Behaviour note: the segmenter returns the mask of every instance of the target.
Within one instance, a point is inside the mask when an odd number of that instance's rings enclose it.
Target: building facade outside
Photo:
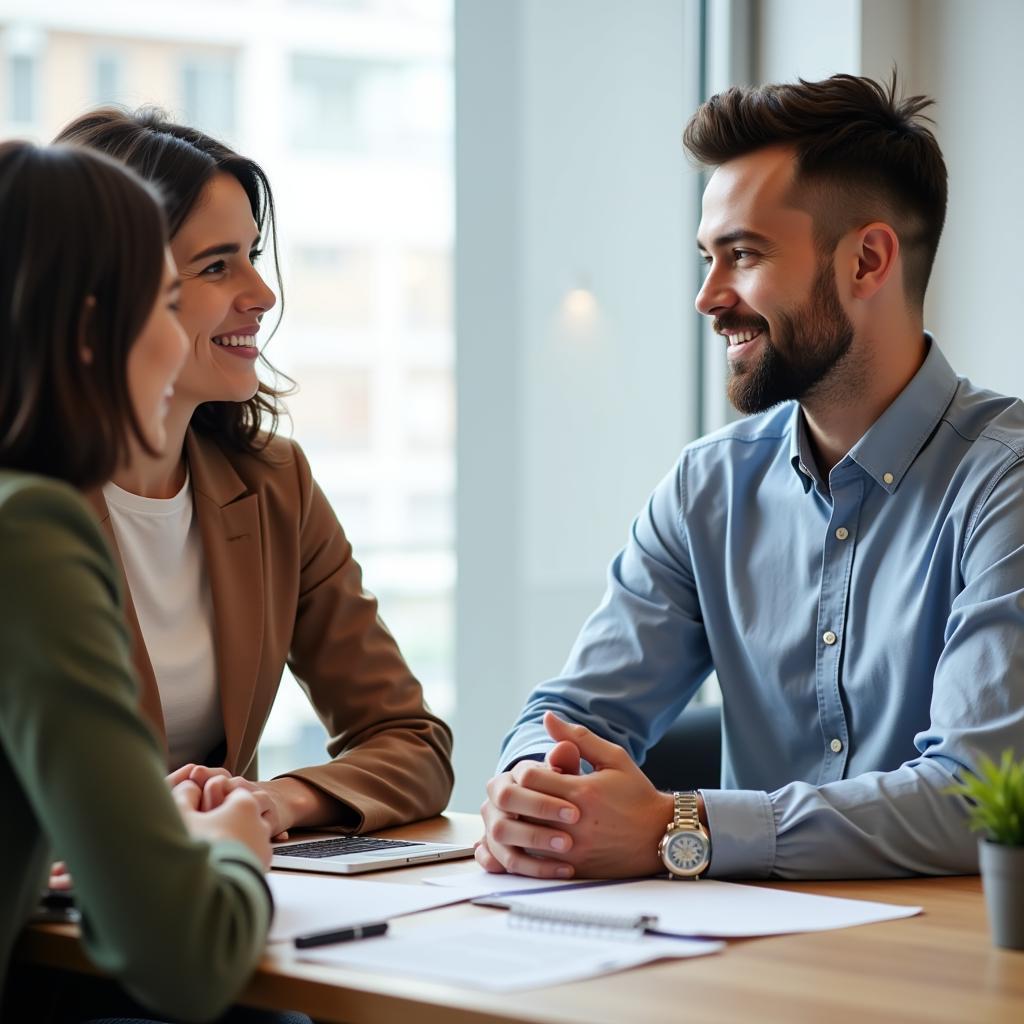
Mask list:
[[[380,597],[382,613],[439,715],[450,717],[454,709],[453,661],[454,535],[454,349],[452,325],[453,159],[452,0],[183,0],[173,5],[0,0],[0,135],[46,141],[74,116],[98,104],[155,105],[229,143],[264,166],[275,189],[286,314],[266,351],[272,363],[299,384],[288,404],[293,423],[282,426],[301,443],[363,566],[367,588]],[[261,748],[261,776],[324,758],[323,732],[300,689],[286,678]],[[273,266],[265,256],[262,270],[273,285]]]

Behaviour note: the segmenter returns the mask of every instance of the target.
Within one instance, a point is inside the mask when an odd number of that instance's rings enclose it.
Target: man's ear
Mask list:
[[[90,329],[91,323],[96,307],[96,298],[91,295],[86,297],[79,317],[78,334],[78,346],[80,359],[85,366],[92,366],[94,359],[94,353],[89,339],[91,333]]]
[[[888,281],[896,268],[900,254],[899,239],[894,229],[886,222],[874,222],[863,227],[858,231],[855,250],[856,270],[851,286],[851,293],[854,298],[865,300],[873,297]]]

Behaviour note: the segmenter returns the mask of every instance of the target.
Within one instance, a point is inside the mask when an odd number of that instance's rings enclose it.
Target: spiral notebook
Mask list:
[[[605,883],[476,898],[473,903],[490,906],[546,907],[551,913],[630,915],[657,913],[657,933],[668,935],[710,938],[737,938],[830,930],[903,918],[921,914],[921,907],[825,896],[812,893],[710,880],[690,883],[660,879],[644,879],[611,884]]]
[[[658,922],[648,915],[556,912],[548,908],[518,908],[480,920],[475,918],[439,926],[425,926],[378,938],[304,951],[298,958],[389,975],[402,975],[497,992],[510,992],[559,984],[614,972],[662,959],[688,958],[718,952],[725,943],[652,936],[647,931]]]

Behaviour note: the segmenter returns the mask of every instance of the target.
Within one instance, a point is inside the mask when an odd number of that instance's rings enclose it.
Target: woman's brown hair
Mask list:
[[[149,452],[127,386],[127,356],[152,311],[162,281],[167,228],[158,192],[112,159],[70,146],[39,147],[25,142],[0,143],[0,466],[58,477],[80,488],[103,484],[126,458],[131,434]]]
[[[163,195],[172,239],[196,206],[207,184],[219,173],[230,173],[244,189],[260,234],[270,244],[280,299],[278,321],[283,310],[284,296],[278,260],[275,204],[269,180],[259,165],[197,129],[172,122],[161,110],[149,107],[132,112],[113,107],[94,110],[73,120],[60,131],[55,140],[85,146],[123,161],[144,178],[156,184]],[[256,454],[262,451],[276,433],[280,417],[285,413],[282,397],[290,392],[293,381],[275,369],[261,352],[261,362],[288,386],[279,389],[260,380],[256,394],[245,402],[205,402],[196,409],[190,424],[199,433],[221,440],[235,450]]]

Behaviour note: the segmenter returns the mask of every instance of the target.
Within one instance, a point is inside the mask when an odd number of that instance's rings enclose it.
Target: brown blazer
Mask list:
[[[302,450],[293,441],[275,437],[261,457],[231,452],[190,430],[185,441],[194,503],[212,595],[215,651],[226,740],[223,764],[232,774],[255,777],[257,744],[274,701],[285,663],[301,683],[328,733],[329,763],[288,772],[339,800],[339,827],[368,831],[437,814],[445,807],[452,787],[451,733],[426,707],[420,686],[377,613],[377,600],[362,589],[361,572],[345,534],[313,477]],[[167,747],[162,710],[154,673],[126,583],[126,618],[134,639],[134,660],[141,687],[141,709]],[[123,571],[103,493],[89,495]]]

